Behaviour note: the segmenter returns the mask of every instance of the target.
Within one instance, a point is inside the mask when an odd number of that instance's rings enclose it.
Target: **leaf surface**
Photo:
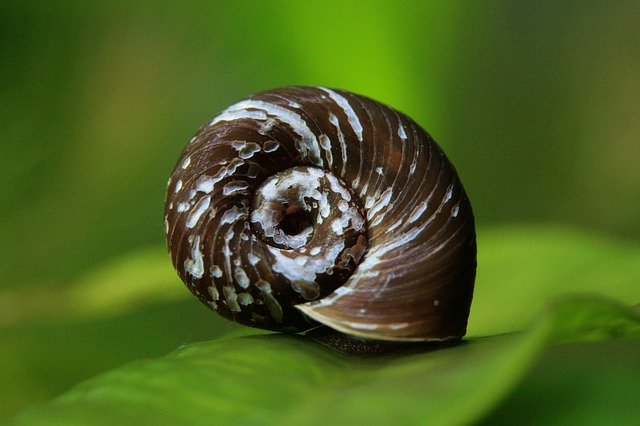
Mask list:
[[[511,390],[516,387],[548,346],[560,342],[596,341],[610,337],[640,339],[640,316],[637,311],[605,298],[576,296],[564,298],[549,306],[526,332],[472,339],[456,346],[405,356],[387,356],[371,359],[350,358],[323,347],[304,337],[279,334],[221,339],[188,345],[162,358],[138,361],[85,382],[53,401],[25,412],[16,419],[16,424],[106,424],[140,422],[147,424],[380,424],[459,424],[481,419]]]

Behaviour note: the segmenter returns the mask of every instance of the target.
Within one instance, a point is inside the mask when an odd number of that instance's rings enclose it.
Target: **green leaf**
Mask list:
[[[523,378],[547,346],[559,342],[601,339],[610,336],[640,338],[640,316],[637,311],[605,298],[577,296],[563,299],[549,306],[527,332],[474,339],[454,347],[406,356],[391,356],[365,360],[346,357],[299,336],[271,335],[224,339],[187,345],[163,358],[136,362],[85,382],[53,401],[25,412],[14,421],[18,424],[129,424],[133,422],[151,424],[393,424],[460,424],[482,419]],[[640,383],[636,383],[631,391],[640,392]]]
[[[78,382],[136,359],[162,356],[182,344],[215,338],[238,328],[214,314],[191,297],[173,269],[164,248],[135,251],[109,263],[96,270],[89,271],[79,280],[57,291],[42,288],[0,293],[0,340],[3,344],[0,353],[0,383],[6,384],[4,395],[0,399],[0,419],[13,414],[28,403],[49,399],[69,389]]]
[[[64,291],[44,293],[41,289],[16,293],[0,293],[0,341],[4,342],[0,356],[0,382],[9,384],[0,404],[0,418],[6,418],[33,401],[45,401],[70,389],[74,384],[137,359],[160,357],[180,345],[227,335],[230,331],[247,334],[258,332],[221,319],[191,298],[171,267],[163,246],[128,254],[94,271],[88,271],[85,277],[65,287]],[[526,227],[479,228],[479,256],[478,275],[468,334],[474,343],[480,337],[530,328],[538,313],[561,295],[573,292],[604,292],[611,297],[633,303],[640,301],[640,276],[638,247],[624,242],[586,235],[559,228]],[[596,323],[591,329],[578,332],[579,339],[616,337],[615,327],[600,327]],[[609,312],[597,304],[586,309],[588,315],[599,309],[602,321],[609,322]],[[556,324],[574,330],[572,315]],[[569,331],[561,331],[567,341],[571,340]],[[276,350],[268,356],[281,356]]]
[[[47,321],[67,319],[92,318],[118,315],[132,311],[141,306],[187,299],[189,294],[181,283],[174,270],[164,247],[154,247],[128,253],[106,263],[99,268],[89,270],[74,282],[62,289],[48,289],[43,287],[29,288],[11,292],[7,291],[0,293],[0,308],[6,308],[0,310],[0,327],[4,328],[18,324],[29,323],[44,319]]]
[[[238,329],[233,323],[219,318],[195,300],[182,300],[139,307],[130,313],[99,318],[86,318],[81,321],[51,320],[45,323],[29,324],[0,330],[0,341],[2,345],[0,352],[0,381],[3,385],[3,394],[0,398],[0,425],[3,419],[27,405],[37,401],[46,401],[66,391],[79,382],[137,359],[163,356],[181,345],[196,341],[213,339]]]
[[[503,424],[532,425],[548,424],[553,425],[625,425],[632,424],[640,418],[640,387],[638,383],[640,375],[640,339],[631,339],[556,346],[547,349],[535,363],[533,368],[496,410],[489,414],[483,423],[487,425]]]
[[[578,232],[566,228],[547,226],[515,226],[478,229],[478,266],[476,283],[467,336],[483,336],[525,329],[540,310],[559,296],[569,293],[600,293],[609,297],[634,303],[640,303],[640,250],[637,244]]]

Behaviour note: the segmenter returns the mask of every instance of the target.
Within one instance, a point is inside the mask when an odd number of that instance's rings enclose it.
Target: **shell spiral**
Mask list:
[[[251,326],[278,331],[299,332],[321,323],[348,334],[374,339],[395,340],[443,340],[464,336],[472,298],[476,266],[476,245],[473,213],[467,196],[455,170],[437,144],[418,124],[398,111],[363,96],[320,87],[288,87],[260,93],[232,105],[198,131],[185,148],[168,183],[165,211],[165,232],[173,265],[190,291],[206,305],[228,319]]]

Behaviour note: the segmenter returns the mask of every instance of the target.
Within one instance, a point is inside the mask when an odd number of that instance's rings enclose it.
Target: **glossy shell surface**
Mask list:
[[[422,128],[404,114],[368,98],[343,91],[317,87],[289,87],[256,94],[229,107],[198,132],[184,150],[169,181],[165,209],[165,230],[172,263],[189,290],[211,309],[236,322],[269,330],[297,332],[321,323],[345,333],[366,338],[392,340],[442,340],[462,337],[466,330],[476,270],[476,241],[471,205],[456,172],[440,148]]]

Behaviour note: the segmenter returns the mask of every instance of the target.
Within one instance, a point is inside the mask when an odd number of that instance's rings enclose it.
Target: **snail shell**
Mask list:
[[[421,127],[402,113],[360,95],[319,87],[288,87],[256,94],[231,106],[198,131],[185,148],[168,183],[165,211],[165,230],[172,263],[189,290],[205,304],[228,319],[251,326],[278,331],[299,332],[321,323],[348,334],[373,339],[396,340],[440,340],[460,338],[465,334],[474,285],[476,262],[475,230],[471,206],[455,170],[436,143]]]

